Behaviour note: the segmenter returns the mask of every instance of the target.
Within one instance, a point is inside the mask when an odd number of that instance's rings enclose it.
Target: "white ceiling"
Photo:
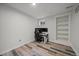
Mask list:
[[[74,5],[75,4],[69,3],[37,3],[34,7],[34,5],[31,4],[33,3],[11,3],[7,4],[21,11],[30,15],[35,18],[42,18],[48,16],[57,14],[62,12],[66,12],[70,10],[71,9],[66,9],[66,7]]]

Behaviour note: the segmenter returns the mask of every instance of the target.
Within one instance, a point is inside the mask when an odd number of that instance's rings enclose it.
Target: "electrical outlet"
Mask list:
[[[22,40],[19,40],[20,43]]]

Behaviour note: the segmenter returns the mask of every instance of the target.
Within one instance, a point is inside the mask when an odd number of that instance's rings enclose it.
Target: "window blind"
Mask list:
[[[59,39],[65,40],[68,40],[69,36],[69,16],[67,15],[65,16],[57,17],[56,20],[56,37],[57,41]]]

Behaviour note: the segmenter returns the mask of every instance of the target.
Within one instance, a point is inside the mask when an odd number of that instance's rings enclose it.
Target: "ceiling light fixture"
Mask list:
[[[36,3],[32,3],[32,5],[36,5]]]

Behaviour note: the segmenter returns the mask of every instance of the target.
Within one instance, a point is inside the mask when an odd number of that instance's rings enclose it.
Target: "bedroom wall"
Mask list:
[[[70,32],[71,36],[71,40],[72,46],[77,55],[79,56],[79,10],[78,13],[73,12],[72,14],[71,27],[71,34]]]
[[[48,17],[50,18],[46,18],[46,26],[48,29],[49,37],[49,41],[54,41],[56,38],[56,22],[55,17]]]
[[[34,19],[26,14],[23,13],[17,10],[11,8],[7,6],[3,5],[0,4],[0,54],[5,53],[3,52],[8,52],[10,50],[18,47],[26,43],[28,43],[34,41],[34,35],[35,21],[36,23],[35,19]]]

